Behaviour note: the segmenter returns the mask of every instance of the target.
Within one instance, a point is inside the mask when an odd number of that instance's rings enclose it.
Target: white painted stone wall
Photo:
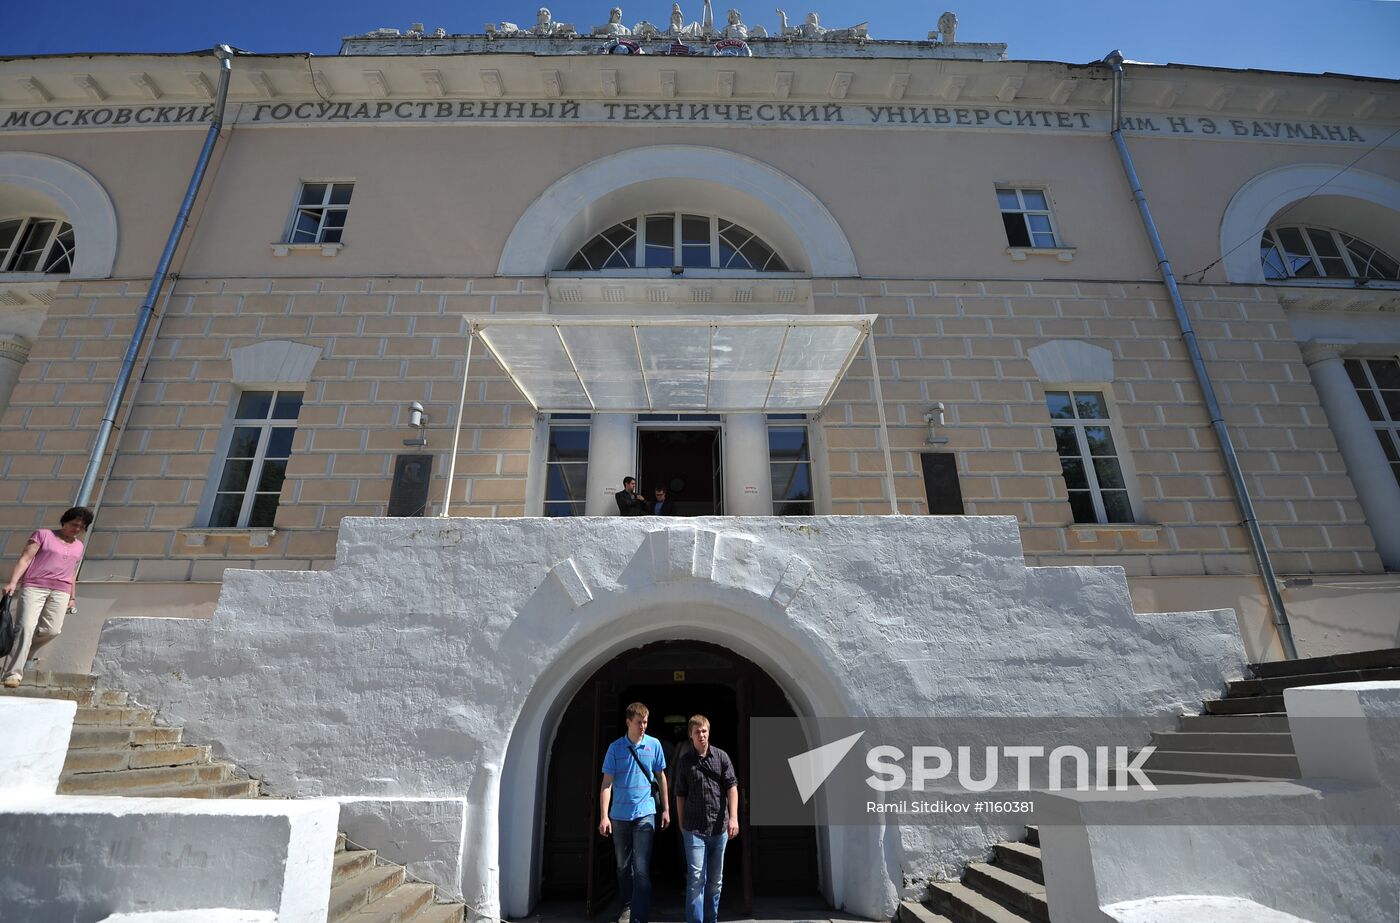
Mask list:
[[[1051,918],[1082,923],[1183,923],[1200,920],[1287,920],[1268,912],[1290,913],[1313,923],[1393,923],[1400,911],[1400,827],[1389,825],[1400,802],[1400,683],[1357,683],[1285,690],[1285,700],[1303,779],[1295,783],[1241,783],[1166,787],[1154,792],[1094,792],[1036,796],[1075,804],[1082,823],[1040,827],[1042,850]],[[1229,903],[1256,905],[1253,916],[1229,916]],[[1208,908],[1206,897],[1220,898],[1219,907]]]
[[[53,699],[6,697],[0,699],[0,725],[7,742],[0,749],[0,786],[14,798],[22,793],[51,795],[56,792],[67,753],[77,702]]]
[[[592,673],[618,653],[657,639],[689,639],[723,644],[767,670],[802,715],[1157,715],[1192,711],[1243,670],[1244,654],[1230,611],[1135,616],[1121,568],[1026,568],[1012,518],[874,517],[651,519],[573,519],[347,519],[342,525],[335,570],[319,572],[229,571],[214,620],[132,619],[107,623],[95,667],[107,682],[130,691],[262,779],[277,793],[300,796],[460,798],[467,802],[461,892],[477,916],[525,915],[536,899],[544,763],[562,710]],[[837,827],[820,831],[823,889],[834,906],[872,919],[892,916],[903,882],[951,872],[1009,829]]]

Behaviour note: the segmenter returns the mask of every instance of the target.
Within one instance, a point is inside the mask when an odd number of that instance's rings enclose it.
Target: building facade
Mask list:
[[[681,516],[1014,516],[1026,566],[1122,568],[1137,612],[1233,608],[1249,659],[1276,659],[1281,650],[1222,447],[1110,135],[1113,79],[1108,66],[1007,60],[1002,46],[874,41],[858,27],[828,33],[814,21],[761,36],[742,24],[568,29],[543,19],[533,30],[494,25],[481,36],[376,33],[346,41],[342,56],[236,55],[226,119],[169,278],[148,286],[219,95],[215,55],[42,57],[0,61],[0,509],[8,557],[73,501],[143,300],[156,308],[97,480],[98,519],[81,576],[82,610],[51,649],[56,668],[87,669],[104,622],[116,616],[209,617],[228,570],[332,570],[346,517],[435,516],[537,519],[614,515],[624,474],[666,489]],[[1400,89],[1379,79],[1126,64],[1122,125],[1233,441],[1300,652],[1318,654],[1400,644],[1400,116]],[[537,895],[517,865],[507,909],[523,914]],[[878,911],[888,891],[859,886],[849,906]],[[914,555],[898,565],[913,579],[929,565]],[[591,524],[567,533],[606,544]]]

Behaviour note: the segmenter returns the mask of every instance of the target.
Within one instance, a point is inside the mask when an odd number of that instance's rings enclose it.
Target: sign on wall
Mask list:
[[[1111,114],[1099,110],[985,106],[853,105],[837,103],[700,103],[583,101],[378,100],[358,102],[307,101],[242,103],[233,108],[227,120],[243,126],[320,125],[505,123],[554,125],[631,123],[786,128],[840,127],[935,131],[976,131],[1074,133],[1107,133]],[[1400,139],[1377,127],[1341,122],[1190,115],[1124,115],[1122,127],[1129,134],[1145,136],[1311,143],[1375,144],[1400,147]],[[144,106],[71,107],[0,110],[0,132],[201,126],[213,116],[211,105],[152,105]]]

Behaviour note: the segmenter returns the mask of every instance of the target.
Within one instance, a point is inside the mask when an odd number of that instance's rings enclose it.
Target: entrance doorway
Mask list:
[[[691,714],[704,713],[712,722],[711,741],[731,755],[740,784],[740,836],[726,848],[722,912],[750,914],[754,896],[816,896],[819,888],[816,830],[810,827],[748,826],[749,720],[755,717],[794,717],[794,711],[778,685],[757,665],[717,645],[688,641],[666,641],[627,651],[597,671],[581,688],[563,714],[550,752],[541,869],[541,897],[580,901],[589,917],[610,909],[616,902],[615,860],[611,841],[597,834],[602,759],[609,744],[625,732],[624,710],[634,700],[647,704],[650,714],[648,733],[662,741],[670,764],[675,742],[685,737],[685,723]],[[684,895],[684,867],[677,822],[657,835],[652,852],[654,906],[680,908]]]
[[[637,475],[642,496],[650,503],[656,487],[665,487],[674,504],[676,516],[718,515],[722,513],[723,483],[721,467],[722,447],[720,427],[716,426],[702,429],[639,428],[637,436],[638,454]]]

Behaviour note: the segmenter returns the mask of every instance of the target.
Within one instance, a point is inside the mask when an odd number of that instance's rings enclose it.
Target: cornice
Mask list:
[[[534,99],[831,102],[943,106],[1043,106],[1103,109],[1110,104],[1111,83],[1106,68],[1050,62],[880,58],[689,58],[662,56],[538,55],[490,54],[411,56],[241,56],[235,59],[230,97],[234,103],[318,100],[345,102],[435,99],[530,100]],[[1217,70],[1167,65],[1128,66],[1123,107],[1134,114],[1216,114],[1224,118],[1287,120],[1400,122],[1400,82],[1336,76]],[[183,56],[64,56],[0,60],[0,109],[95,105],[208,104],[218,83],[214,59],[203,54]]]

